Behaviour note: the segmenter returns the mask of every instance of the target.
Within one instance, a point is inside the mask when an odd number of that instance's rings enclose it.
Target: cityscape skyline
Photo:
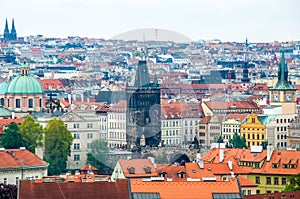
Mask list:
[[[2,23],[1,28],[4,29],[6,17],[9,22],[14,18],[19,36],[24,36],[41,34],[47,37],[65,37],[70,36],[91,37],[109,39],[123,32],[143,28],[160,28],[175,31],[185,35],[195,41],[201,39],[207,40],[212,39],[219,39],[223,41],[236,41],[243,42],[247,36],[250,42],[287,41],[296,40],[300,40],[299,34],[300,30],[300,15],[297,9],[299,3],[295,0],[283,1],[273,1],[267,0],[262,2],[257,0],[242,2],[234,0],[226,1],[198,1],[188,0],[183,2],[167,0],[163,2],[157,0],[140,2],[135,0],[116,1],[74,0],[52,1],[46,0],[41,3],[36,0],[31,0],[24,2],[17,0],[3,2],[1,7],[0,18]]]

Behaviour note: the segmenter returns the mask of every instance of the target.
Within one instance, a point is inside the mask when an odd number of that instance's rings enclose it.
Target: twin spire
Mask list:
[[[4,40],[17,40],[17,34],[14,22],[14,19],[12,19],[12,25],[11,32],[8,27],[8,22],[6,17],[6,19],[4,33]]]

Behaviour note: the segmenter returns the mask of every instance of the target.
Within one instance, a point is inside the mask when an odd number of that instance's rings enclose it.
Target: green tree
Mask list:
[[[93,140],[91,146],[91,152],[87,154],[87,163],[89,163],[96,167],[98,169],[99,169],[98,173],[107,174],[111,174],[113,170],[109,165],[108,162],[108,154],[109,150],[107,146],[107,144],[104,140],[100,140]]]
[[[70,152],[71,152],[70,148],[73,140],[73,138],[71,134],[66,127],[62,120],[54,118],[48,122],[46,127],[45,130],[45,154],[44,158],[49,164],[48,171],[49,175],[57,175],[63,172],[66,168],[66,162],[69,155],[70,157]]]
[[[229,140],[230,145],[234,148],[247,148],[246,141],[246,139],[245,138],[240,136],[235,132],[232,139]]]
[[[34,117],[29,116],[28,115],[19,127],[19,129],[23,144],[24,147],[33,153],[35,153],[35,148],[38,146],[43,146],[43,127],[32,118]]]
[[[7,129],[4,130],[4,133],[2,137],[1,138],[1,144],[4,148],[15,149],[23,146],[23,143],[18,126],[15,122],[13,122],[9,124]]]
[[[224,143],[224,140],[222,135],[220,135],[215,137],[214,138],[214,142],[217,143]]]
[[[296,175],[293,175],[288,178],[289,184],[287,184],[284,190],[284,192],[299,191],[300,191],[300,173]]]

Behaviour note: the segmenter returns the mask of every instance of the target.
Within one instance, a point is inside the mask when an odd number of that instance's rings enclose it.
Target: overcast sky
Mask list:
[[[6,16],[9,22],[9,29],[11,26],[11,19],[14,18],[18,36],[22,36],[42,34],[47,37],[84,36],[102,38],[108,39],[120,33],[131,30],[142,28],[161,28],[176,31],[185,35],[194,40],[203,39],[220,39],[223,41],[244,41],[247,36],[250,42],[267,41],[275,41],[300,40],[300,0],[150,0],[42,0],[1,0],[0,9],[0,30],[3,35]]]

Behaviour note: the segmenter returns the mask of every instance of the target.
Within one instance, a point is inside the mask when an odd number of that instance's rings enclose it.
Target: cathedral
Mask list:
[[[14,18],[12,21],[12,26],[11,31],[9,30],[8,25],[7,18],[6,20],[5,27],[4,31],[3,38],[4,41],[17,40],[17,34],[14,23]]]

